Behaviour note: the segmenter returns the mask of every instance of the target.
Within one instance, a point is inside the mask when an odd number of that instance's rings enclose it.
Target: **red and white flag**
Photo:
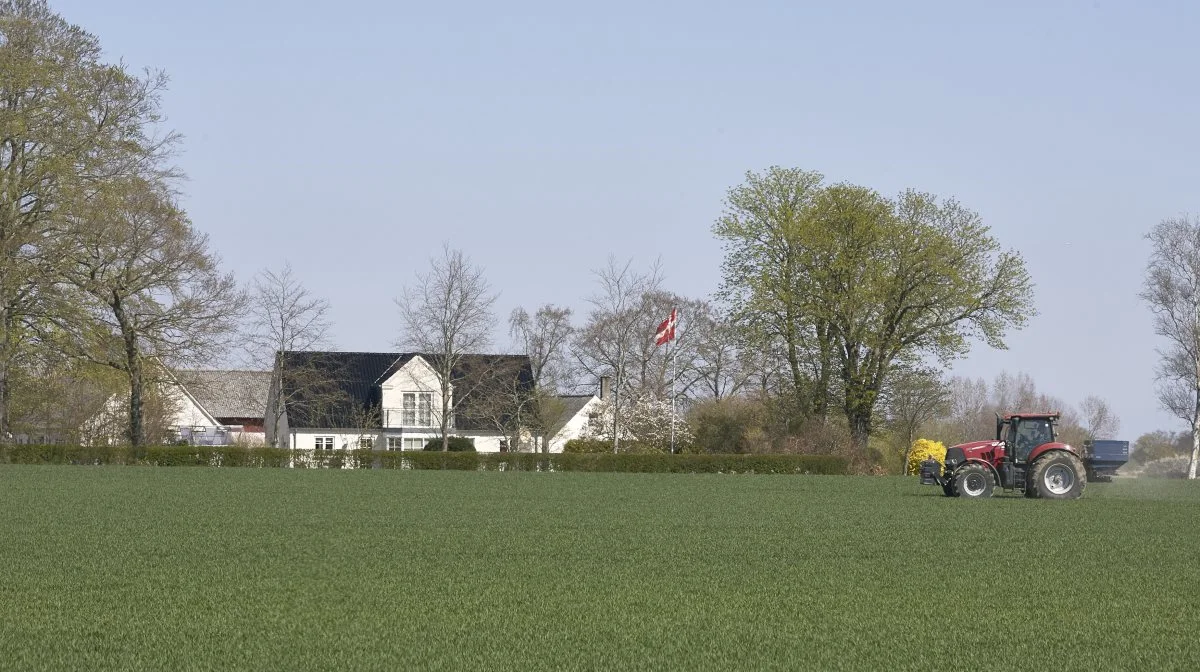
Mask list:
[[[676,326],[676,310],[673,308],[668,318],[659,325],[655,338],[655,345],[662,345],[667,343],[675,338]]]

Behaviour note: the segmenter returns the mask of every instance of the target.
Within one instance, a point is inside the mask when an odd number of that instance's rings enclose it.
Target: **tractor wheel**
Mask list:
[[[975,499],[992,497],[993,492],[994,480],[990,471],[982,465],[969,463],[957,469],[954,475],[953,485],[956,495],[961,497]]]
[[[1031,469],[1029,488],[1035,497],[1049,499],[1078,499],[1083,493],[1086,483],[1084,464],[1074,455],[1066,452],[1056,451],[1036,460]]]

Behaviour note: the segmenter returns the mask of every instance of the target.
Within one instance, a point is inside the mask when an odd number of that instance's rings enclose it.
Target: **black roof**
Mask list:
[[[283,365],[282,387],[289,425],[294,428],[380,428],[381,384],[418,354],[436,368],[441,356],[419,353],[391,353],[286,351],[277,354],[277,362]],[[470,354],[462,356],[452,374],[451,383],[455,386],[457,407],[455,412],[456,428],[465,430],[494,429],[483,410],[489,394],[495,394],[497,389],[530,393],[534,387],[531,367],[527,355]]]

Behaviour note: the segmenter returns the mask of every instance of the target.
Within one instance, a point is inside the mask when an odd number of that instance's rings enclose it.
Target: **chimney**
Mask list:
[[[611,378],[607,376],[602,376],[600,379],[600,385],[599,398],[606,401],[611,393]]]

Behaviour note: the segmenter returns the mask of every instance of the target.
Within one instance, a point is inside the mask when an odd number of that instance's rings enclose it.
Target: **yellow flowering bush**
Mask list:
[[[909,452],[906,473],[912,475],[920,474],[920,463],[929,458],[934,459],[943,465],[947,449],[943,443],[926,439],[917,439],[913,444]]]

